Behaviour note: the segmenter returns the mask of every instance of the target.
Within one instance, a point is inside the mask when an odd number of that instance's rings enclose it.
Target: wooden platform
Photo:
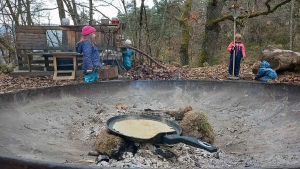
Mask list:
[[[13,77],[23,76],[30,77],[37,77],[46,76],[50,76],[54,75],[54,71],[34,71],[30,72],[26,71],[13,71],[15,72],[11,72],[9,75]],[[76,71],[75,72],[75,78],[82,77],[83,77],[83,75],[82,70],[78,70]]]

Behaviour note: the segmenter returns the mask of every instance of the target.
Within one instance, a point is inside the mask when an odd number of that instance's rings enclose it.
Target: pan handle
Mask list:
[[[169,144],[176,144],[182,142],[180,143],[184,143],[188,145],[203,149],[210,152],[217,152],[218,148],[213,146],[208,143],[202,141],[196,138],[192,137],[185,136],[181,136],[177,134],[172,134],[168,135],[164,135],[163,138],[163,142]]]

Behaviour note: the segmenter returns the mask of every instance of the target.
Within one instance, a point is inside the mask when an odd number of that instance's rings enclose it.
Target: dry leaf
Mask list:
[[[128,107],[128,106],[124,104],[118,103],[116,106],[117,110],[118,109],[126,110]]]

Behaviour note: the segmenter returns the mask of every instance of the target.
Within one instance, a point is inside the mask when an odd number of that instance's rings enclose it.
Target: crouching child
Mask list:
[[[277,74],[276,71],[271,68],[269,63],[268,62],[264,60],[265,61],[262,61],[259,65],[258,71],[254,78],[252,79],[255,80],[259,80],[263,82],[269,82],[276,79],[277,78]]]

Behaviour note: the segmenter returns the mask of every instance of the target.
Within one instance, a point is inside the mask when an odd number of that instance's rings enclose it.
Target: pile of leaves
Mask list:
[[[228,65],[224,64],[217,65],[197,68],[180,67],[172,65],[164,65],[166,69],[161,68],[155,65],[151,65],[144,63],[133,67],[130,71],[126,72],[124,76],[128,76],[132,80],[227,80],[228,76]],[[34,77],[35,78],[22,76],[17,77],[13,77],[2,73],[0,76],[0,92],[14,91],[23,89],[43,87],[58,86],[62,85],[84,83],[83,77],[80,77],[74,80],[69,80],[53,81],[52,76]],[[300,72],[282,72],[278,74],[278,79],[272,83],[283,83],[300,84]],[[252,77],[255,75],[252,72],[252,65],[246,64],[241,64],[241,77],[240,81],[252,81]]]
[[[82,78],[80,78],[73,80],[55,81],[53,80],[53,76],[31,77],[21,76],[15,77],[7,75],[9,74],[0,73],[0,92],[4,92],[11,91],[26,89],[32,88],[47,87],[54,86],[58,86],[70,84],[82,83],[84,82]]]
[[[180,67],[175,66],[171,65],[165,65],[166,69],[160,68],[154,65],[150,66],[149,64],[145,63],[144,64],[136,66],[136,67],[127,72],[127,77],[128,76],[133,80],[200,80],[204,79],[209,80],[207,79],[214,80],[226,80],[228,77],[228,65],[224,64],[196,68]],[[243,64],[241,70],[241,76],[243,80],[251,80],[254,75],[252,71],[251,65],[245,64]]]

